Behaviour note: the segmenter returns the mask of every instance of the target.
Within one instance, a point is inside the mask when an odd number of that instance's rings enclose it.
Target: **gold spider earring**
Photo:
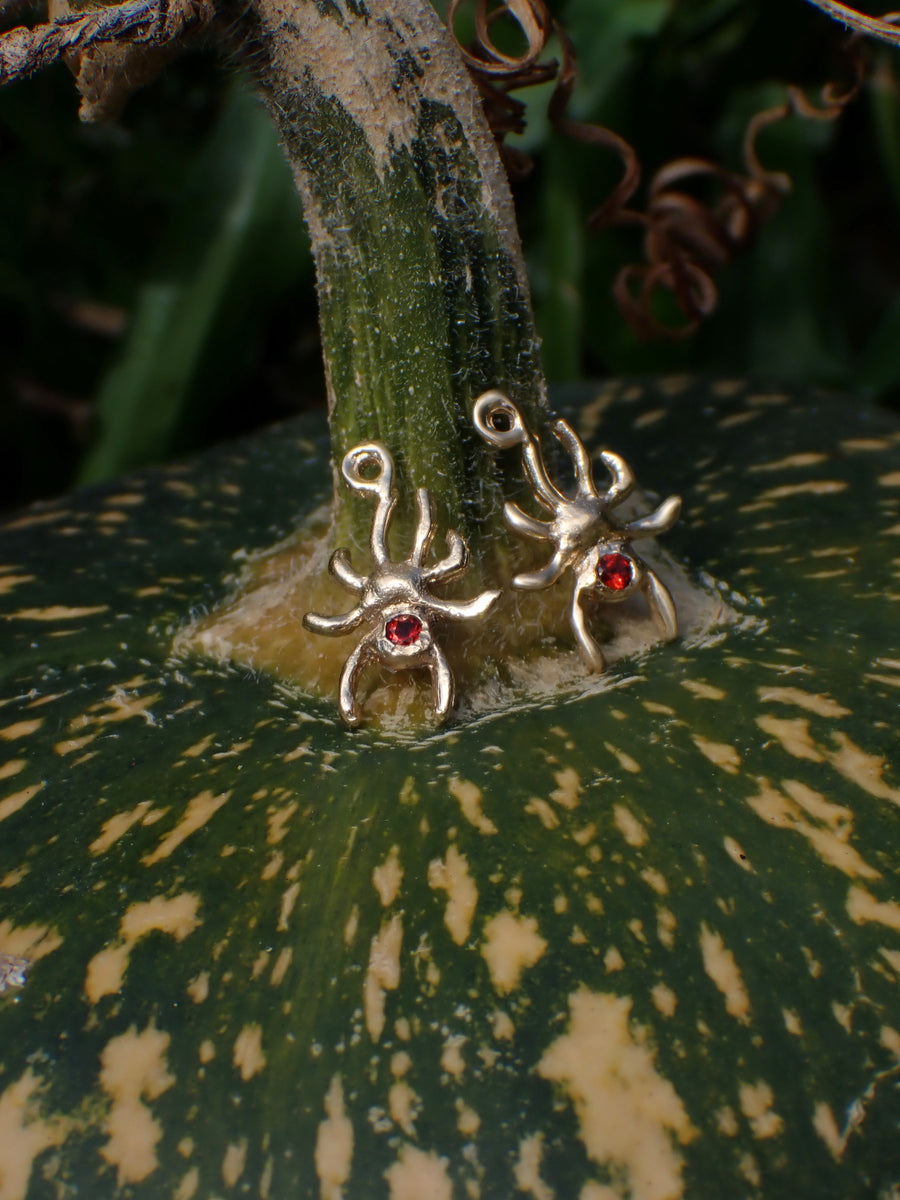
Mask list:
[[[591,598],[609,602],[621,601],[639,589],[645,596],[651,613],[666,641],[676,638],[678,630],[674,601],[662,581],[632,550],[630,541],[664,532],[674,525],[681,512],[681,498],[671,495],[651,513],[630,522],[618,523],[610,511],[623,502],[633,489],[636,480],[621,456],[604,450],[599,457],[611,476],[611,484],[601,492],[595,485],[590,457],[578,436],[565,420],[556,420],[552,432],[568,452],[574,468],[576,484],[575,496],[568,498],[550,480],[538,442],[527,429],[517,408],[503,393],[493,389],[480,396],[474,405],[473,420],[476,429],[489,444],[502,450],[520,445],[526,476],[537,500],[550,516],[549,520],[536,519],[511,502],[505,504],[504,515],[508,526],[520,535],[552,543],[555,550],[544,568],[514,576],[512,587],[519,590],[549,589],[569,570],[575,577],[570,609],[570,623],[584,658],[595,671],[604,669],[602,650],[588,628],[583,602]]]
[[[342,585],[360,597],[358,605],[343,615],[330,616],[308,613],[302,618],[305,628],[320,635],[341,636],[367,624],[371,627],[346,660],[339,683],[339,710],[348,727],[360,724],[357,690],[362,671],[373,662],[394,671],[427,666],[431,671],[434,712],[439,721],[447,716],[454,702],[454,681],[445,656],[435,635],[442,620],[468,620],[484,617],[500,597],[501,591],[486,591],[467,601],[452,601],[433,596],[432,587],[458,579],[468,568],[468,550],[465,540],[452,529],[445,534],[449,553],[442,559],[427,566],[427,559],[436,529],[428,488],[419,488],[416,493],[418,517],[411,554],[404,560],[391,560],[387,543],[388,529],[398,499],[392,484],[394,463],[389,451],[377,441],[354,446],[343,458],[342,474],[353,490],[374,497],[377,501],[370,534],[370,549],[375,566],[366,577],[353,570],[346,549],[337,549],[330,559],[329,570]]]

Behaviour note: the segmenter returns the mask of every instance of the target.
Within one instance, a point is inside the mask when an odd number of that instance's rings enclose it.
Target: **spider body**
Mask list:
[[[559,419],[552,430],[571,458],[575,474],[575,495],[567,496],[550,480],[539,445],[525,427],[517,408],[501,393],[492,390],[479,398],[474,407],[474,423],[487,442],[502,449],[521,445],[525,472],[536,499],[550,518],[544,520],[530,515],[510,501],[503,510],[508,526],[523,536],[551,543],[554,551],[543,569],[517,574],[511,584],[522,591],[552,587],[568,570],[575,576],[569,620],[585,659],[594,670],[603,670],[603,652],[588,627],[585,606],[594,601],[619,602],[641,590],[665,641],[677,637],[677,619],[671,594],[656,574],[636,555],[631,546],[632,540],[666,531],[677,521],[681,508],[681,498],[672,495],[648,515],[629,522],[618,522],[612,511],[631,494],[636,481],[622,457],[606,450],[599,457],[611,476],[610,485],[601,492],[595,484],[591,461],[582,442],[568,423]]]
[[[337,637],[365,625],[371,626],[350,655],[342,671],[339,689],[339,708],[346,723],[353,728],[361,721],[357,693],[360,676],[369,665],[377,664],[393,671],[427,666],[431,673],[435,715],[442,720],[452,708],[454,695],[453,678],[434,631],[442,620],[484,617],[500,596],[500,591],[486,591],[468,601],[446,600],[432,594],[432,586],[456,580],[467,570],[468,554],[465,541],[452,529],[446,536],[448,551],[443,559],[428,565],[427,560],[436,529],[428,490],[420,487],[416,494],[418,516],[413,547],[407,560],[391,560],[386,539],[397,498],[392,486],[393,462],[387,449],[376,441],[355,447],[343,458],[342,470],[346,481],[356,490],[378,498],[369,542],[375,566],[368,575],[361,575],[352,567],[347,551],[341,548],[332,555],[328,570],[350,591],[360,596],[358,604],[346,613],[334,617],[307,612],[302,622],[309,631]]]

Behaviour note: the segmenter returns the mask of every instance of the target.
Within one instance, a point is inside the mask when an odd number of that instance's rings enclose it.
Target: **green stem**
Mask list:
[[[382,0],[367,7],[358,0],[296,0],[289,8],[277,0],[255,0],[256,36],[252,51],[265,101],[281,133],[303,201],[316,263],[335,468],[349,447],[363,440],[380,439],[395,457],[402,504],[410,506],[414,486],[429,486],[442,521],[458,528],[483,557],[502,530],[498,466],[470,429],[471,401],[491,386],[507,390],[535,423],[540,423],[545,395],[537,340],[510,195],[497,151],[455,45],[427,0]],[[371,515],[337,480],[336,538],[364,542]]]

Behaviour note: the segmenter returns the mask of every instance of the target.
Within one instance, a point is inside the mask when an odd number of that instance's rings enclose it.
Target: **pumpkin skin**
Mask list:
[[[671,382],[573,389],[561,398],[662,493],[681,492],[687,516],[665,541],[673,554],[728,585],[743,619],[698,644],[676,643],[614,667],[603,685],[406,738],[340,728],[334,705],[238,667],[171,656],[172,636],[188,617],[221,599],[237,552],[275,544],[327,497],[324,439],[310,422],[285,426],[171,469],[152,471],[14,516],[0,533],[4,609],[0,738],[0,953],[28,959],[24,986],[7,985],[0,1001],[0,1198],[435,1197],[675,1200],[679,1197],[889,1198],[900,1188],[900,775],[898,771],[900,430],[892,418],[838,399],[732,384]]]

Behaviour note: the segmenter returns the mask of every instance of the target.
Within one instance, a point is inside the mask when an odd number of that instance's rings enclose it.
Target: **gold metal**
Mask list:
[[[465,620],[483,618],[499,599],[501,591],[486,591],[467,601],[446,600],[431,595],[432,587],[462,577],[468,566],[467,542],[454,530],[446,532],[447,556],[426,566],[436,528],[429,490],[421,487],[416,492],[418,517],[412,550],[406,560],[391,560],[387,544],[388,529],[398,498],[392,485],[394,464],[388,449],[376,441],[355,446],[343,457],[342,474],[352,489],[377,500],[370,536],[370,548],[375,567],[368,576],[359,575],[352,566],[346,549],[338,549],[332,556],[328,568],[343,586],[361,597],[358,606],[338,617],[307,613],[302,622],[309,631],[329,636],[341,636],[365,624],[372,626],[352,652],[343,668],[339,688],[339,710],[348,726],[355,727],[360,721],[357,689],[363,670],[375,662],[393,671],[421,667],[430,668],[435,716],[442,721],[454,703],[454,681],[447,661],[435,635],[442,619]],[[415,635],[407,644],[390,636],[397,622]]]
[[[604,666],[603,652],[588,627],[584,603],[591,600],[618,602],[641,590],[665,641],[678,637],[677,619],[673,599],[660,578],[631,550],[631,540],[664,532],[674,525],[681,512],[681,497],[671,495],[651,513],[630,522],[618,523],[610,511],[627,499],[636,484],[631,470],[619,455],[604,450],[599,457],[611,476],[611,484],[601,492],[595,485],[590,457],[572,427],[564,420],[556,420],[552,430],[573,461],[576,484],[575,496],[567,497],[550,481],[539,444],[526,427],[517,408],[503,393],[493,390],[485,393],[475,402],[473,418],[476,429],[487,442],[500,450],[521,446],[524,469],[536,499],[551,516],[550,521],[534,518],[509,501],[503,510],[507,524],[520,535],[552,543],[555,551],[544,568],[514,576],[512,587],[522,590],[550,588],[569,570],[575,576],[569,621],[588,665],[599,672]],[[607,574],[615,583],[604,584],[605,564],[622,569]]]

